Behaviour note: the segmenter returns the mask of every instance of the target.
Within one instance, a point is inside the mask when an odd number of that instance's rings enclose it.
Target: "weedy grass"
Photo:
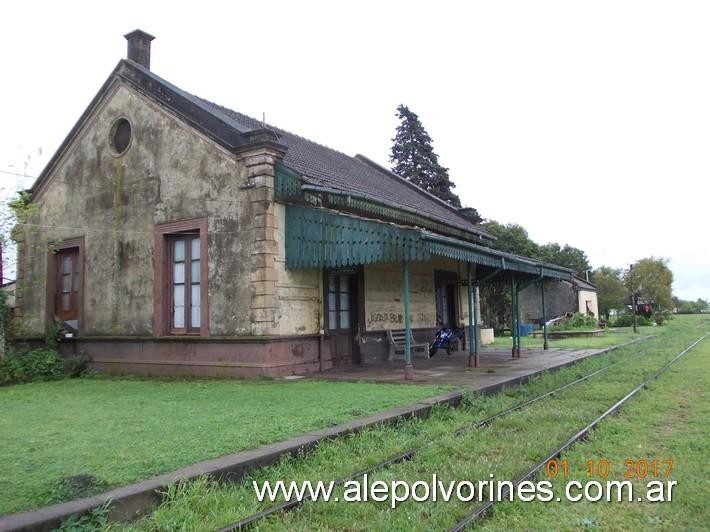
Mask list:
[[[104,377],[0,386],[0,515],[93,494],[179,468],[202,460],[252,448],[442,393],[451,388],[315,381],[160,380]]]
[[[563,502],[504,503],[497,508],[491,518],[480,524],[488,530],[537,529],[576,530],[580,528],[615,530],[706,530],[710,521],[710,466],[707,461],[710,453],[710,340],[706,339],[626,406],[619,415],[604,422],[586,442],[578,444],[560,458],[569,462],[569,476],[559,477],[554,483],[555,492]],[[668,478],[664,478],[666,465],[660,464],[656,476],[652,466],[649,476],[640,476],[633,468],[630,473],[635,495],[644,493],[649,480],[676,481],[671,502],[652,503],[648,502],[567,502],[564,496],[564,483],[573,479],[583,483],[591,479],[602,481],[611,480],[624,481],[630,466],[624,463],[628,461],[660,462],[673,459],[673,467]],[[587,462],[591,460],[594,465],[605,459],[610,463],[610,476],[606,479],[589,476]]]
[[[605,329],[601,335],[587,337],[565,338],[549,338],[548,343],[550,348],[574,349],[595,348],[604,348],[620,344],[640,336],[659,334],[663,332],[663,327],[645,326],[643,327],[638,327],[638,333],[634,334],[632,328],[616,328]],[[542,348],[544,340],[542,337],[536,338],[529,336],[521,338],[521,344],[522,348]],[[510,336],[499,337],[495,338],[493,346],[501,348],[512,346],[512,340]]]
[[[677,318],[668,325],[654,330],[659,335],[642,343],[625,347],[556,372],[541,375],[529,383],[490,397],[471,396],[460,409],[438,408],[427,420],[409,420],[394,426],[377,428],[323,443],[314,451],[295,458],[285,458],[277,465],[255,471],[242,482],[226,486],[204,479],[170,488],[163,503],[147,519],[128,525],[111,525],[111,529],[150,530],[214,530],[272,505],[258,502],[251,481],[330,480],[340,478],[415,446],[424,447],[411,461],[400,463],[370,475],[370,482],[378,480],[430,481],[434,472],[443,481],[476,480],[505,480],[515,478],[606,409],[610,405],[710,328],[708,317]],[[291,512],[274,516],[260,523],[257,529],[322,530],[430,530],[452,526],[474,508],[474,504],[457,502],[420,502],[408,501],[392,509],[388,502],[347,503],[343,502],[310,502]],[[561,392],[526,409],[494,422],[488,428],[472,430],[459,437],[452,435],[458,428],[602,367],[611,362],[619,362],[615,367],[584,383]],[[547,507],[521,505],[538,518],[539,528],[556,528],[556,522],[543,520]],[[693,360],[704,359],[693,352]],[[342,499],[343,492],[340,488],[336,494]]]

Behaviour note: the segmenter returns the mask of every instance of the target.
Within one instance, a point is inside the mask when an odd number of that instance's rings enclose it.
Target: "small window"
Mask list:
[[[124,118],[120,118],[115,121],[111,129],[110,140],[113,151],[118,155],[124,154],[128,149],[130,145],[132,137],[132,128],[130,122]]]
[[[60,320],[71,323],[75,322],[79,316],[80,292],[81,288],[80,277],[79,248],[69,248],[60,250],[56,254],[56,275],[55,314]]]
[[[328,276],[326,307],[328,323],[328,329],[333,330],[344,330],[351,329],[351,275],[343,274],[330,273]]]

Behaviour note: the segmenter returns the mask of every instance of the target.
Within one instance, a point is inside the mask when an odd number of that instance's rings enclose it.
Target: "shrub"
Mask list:
[[[568,330],[580,328],[592,328],[597,326],[597,322],[594,316],[581,313],[575,313],[568,319],[553,327],[557,330]]]
[[[619,315],[615,320],[609,322],[611,327],[629,327],[633,326],[634,319],[633,315],[629,314]],[[648,326],[652,325],[652,321],[644,316],[640,315],[636,317],[637,319],[638,326]]]
[[[664,322],[670,319],[672,319],[672,316],[670,311],[665,310],[663,311],[658,311],[653,314],[653,319],[658,326],[663,325]]]
[[[78,378],[86,375],[89,369],[88,365],[92,358],[83,350],[77,354],[72,356],[67,359],[67,365],[68,373],[71,378]]]
[[[22,383],[37,380],[48,380],[60,378],[62,375],[64,364],[63,359],[55,349],[45,348],[26,352],[16,351],[9,351],[2,360],[0,358],[0,384]]]
[[[575,313],[570,320],[570,324],[572,328],[591,327],[595,327],[597,324],[596,320],[593,316],[585,314],[579,313]]]

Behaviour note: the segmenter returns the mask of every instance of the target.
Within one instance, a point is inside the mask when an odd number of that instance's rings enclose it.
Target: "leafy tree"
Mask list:
[[[511,301],[510,288],[508,285],[496,284],[486,284],[481,286],[480,290],[482,319],[485,325],[494,329],[499,330],[507,327],[511,327],[512,302]]]
[[[459,208],[461,207],[460,199],[452,190],[455,186],[449,177],[447,168],[440,165],[438,161],[438,155],[434,152],[431,139],[416,114],[404,105],[398,105],[397,110],[397,117],[402,121],[397,128],[391,152],[390,161],[393,165],[392,171],[419,187],[427,191],[453,206]]]
[[[535,242],[530,239],[526,230],[521,226],[517,224],[508,224],[504,225],[494,221],[488,221],[482,226],[486,231],[498,239],[490,245],[495,249],[506,252],[535,258],[538,254],[539,247]]]
[[[482,225],[485,230],[498,239],[490,245],[494,248],[505,252],[532,257],[536,255],[538,250],[537,244],[531,240],[526,230],[518,224],[504,224],[494,221],[489,221]],[[485,322],[491,327],[497,330],[511,326],[511,299],[509,286],[497,285],[493,284],[481,286],[482,311]]]
[[[605,316],[608,321],[610,310],[615,309],[617,310],[625,308],[629,301],[629,292],[623,283],[622,278],[622,270],[601,266],[592,273],[592,281],[597,287],[597,291],[598,303],[600,315]]]
[[[474,224],[480,224],[483,220],[479,213],[475,208],[471,207],[467,207],[459,209],[459,215],[468,220]]]
[[[591,269],[588,259],[584,251],[578,248],[573,247],[566,244],[562,247],[556,243],[550,243],[540,246],[537,258],[543,261],[555,264],[572,269],[579,275]]]
[[[656,304],[656,310],[670,309],[673,305],[672,298],[672,289],[673,275],[671,271],[667,266],[668,260],[651,257],[642,259],[635,263],[630,272],[628,270],[625,275],[624,283],[629,291],[633,290],[642,298],[648,300],[655,300]]]
[[[496,221],[491,220],[484,223],[482,227],[489,233],[497,238],[491,245],[494,249],[541,260],[569,268],[578,273],[591,269],[585,253],[580,249],[567,245],[563,247],[555,243],[540,246],[530,238],[525,228],[517,224],[502,224]],[[481,287],[482,309],[485,319],[489,325],[495,328],[501,328],[509,325],[511,310],[511,305],[508,287],[490,285]]]
[[[695,301],[690,301],[682,300],[673,295],[673,303],[676,308],[679,314],[697,314],[704,313],[708,312],[709,308],[709,303],[706,301],[700,298]]]
[[[543,245],[539,245],[530,238],[525,228],[517,224],[501,224],[495,221],[489,221],[482,225],[484,229],[499,239],[491,245],[496,249],[533,258],[572,269],[579,274],[591,269],[588,259],[584,251],[566,244],[562,247],[556,243],[550,243]]]

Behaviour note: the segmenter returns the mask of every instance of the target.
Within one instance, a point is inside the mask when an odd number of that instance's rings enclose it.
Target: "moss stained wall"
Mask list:
[[[290,270],[286,269],[285,260],[285,205],[276,203],[275,208],[276,229],[275,236],[277,242],[278,254],[275,267],[277,279],[276,286],[278,310],[276,316],[277,324],[276,329],[278,334],[286,335],[317,334],[323,327],[322,307],[323,303],[322,269],[312,269]]]
[[[251,192],[242,188],[246,177],[244,165],[236,155],[227,152],[130,88],[119,84],[86,124],[56,167],[37,201],[39,208],[33,226],[26,229],[22,261],[21,313],[25,334],[43,335],[45,323],[47,260],[47,243],[52,240],[85,236],[84,335],[153,335],[154,224],[194,218],[208,218],[209,289],[210,333],[216,336],[251,334],[249,261],[253,220]],[[120,117],[128,118],[133,127],[133,140],[124,156],[115,156],[109,148],[109,135],[113,122]]]
[[[599,318],[598,303],[597,293],[592,291],[580,290],[578,293],[578,312],[585,314],[587,313],[587,307],[589,310],[597,319]]]
[[[366,330],[370,332],[404,328],[402,290],[402,268],[400,264],[379,263],[365,266],[364,274],[365,284],[365,314]],[[409,267],[410,277],[410,322],[412,328],[436,328],[435,270],[455,272],[461,280],[465,278],[465,265],[449,259],[435,258],[426,262],[412,262]],[[458,301],[459,309],[458,313],[461,323],[467,323],[467,301],[466,288],[461,286]]]

